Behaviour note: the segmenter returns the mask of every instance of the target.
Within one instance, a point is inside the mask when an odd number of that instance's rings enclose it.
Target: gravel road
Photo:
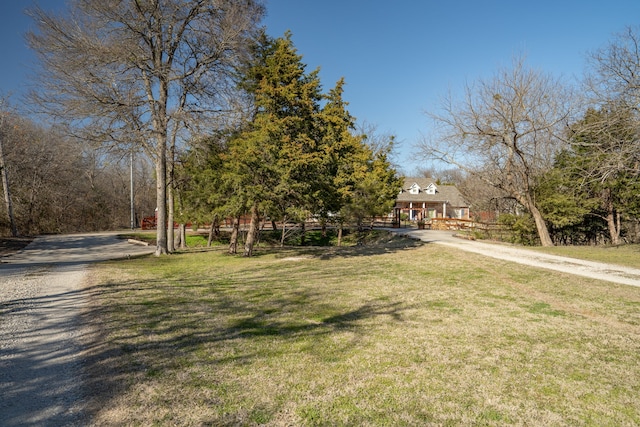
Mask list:
[[[84,332],[80,320],[86,297],[82,286],[89,263],[150,253],[156,248],[133,245],[117,238],[114,233],[84,235],[47,236],[36,239],[22,251],[0,260],[0,397],[0,425],[5,427],[20,426],[75,426],[85,425],[83,388],[81,378],[81,354],[83,349],[79,343]]]
[[[118,239],[114,233],[86,235],[46,236],[37,239],[19,253],[0,259],[0,426],[63,426],[86,425],[81,369],[83,328],[80,319],[86,300],[86,291],[83,287],[88,263],[152,253],[155,248],[133,245]],[[514,247],[457,239],[451,233],[426,230],[393,230],[430,243],[450,246],[492,257],[628,285],[640,286],[640,270],[549,255]]]
[[[640,286],[640,269],[626,267],[547,254],[512,246],[461,239],[454,236],[454,232],[448,231],[389,229],[398,233],[427,242],[449,246],[490,257],[514,262],[522,264],[616,283],[634,286]]]

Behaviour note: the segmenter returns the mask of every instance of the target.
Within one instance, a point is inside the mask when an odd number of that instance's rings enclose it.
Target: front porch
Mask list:
[[[453,207],[447,202],[438,203],[424,202],[397,202],[394,208],[394,217],[398,224],[404,217],[410,221],[427,221],[431,219],[441,218],[464,219],[469,219],[469,209]]]

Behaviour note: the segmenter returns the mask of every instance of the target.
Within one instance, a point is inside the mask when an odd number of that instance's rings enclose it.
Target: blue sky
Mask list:
[[[508,66],[515,55],[526,54],[528,65],[568,79],[580,78],[584,70],[586,54],[604,45],[627,26],[640,26],[640,0],[543,0],[531,1],[509,0],[344,0],[267,0],[268,15],[264,23],[272,36],[282,36],[286,30],[292,30],[293,40],[309,70],[320,67],[320,74],[325,90],[330,89],[341,76],[346,80],[345,95],[351,113],[360,121],[376,125],[379,132],[395,134],[399,140],[397,160],[409,174],[420,165],[411,147],[430,131],[425,111],[436,111],[440,97],[450,90],[458,94],[465,83],[488,77],[498,68]],[[23,34],[32,23],[21,11],[31,4],[31,0],[14,0],[0,4],[0,57],[4,58],[0,71],[0,93],[20,93],[27,73],[25,67],[33,58],[25,45]],[[44,8],[61,8],[64,0],[39,0]]]
[[[282,35],[286,29],[292,30],[294,43],[310,68],[321,67],[321,77],[327,90],[343,75],[347,83],[344,96],[350,103],[350,112],[358,119],[377,125],[380,132],[395,134],[399,140],[398,161],[408,174],[421,165],[412,148],[424,134],[428,136],[430,123],[424,111],[436,111],[441,97],[449,91],[460,93],[465,83],[492,76],[497,69],[510,66],[513,56],[525,55],[529,66],[569,79],[581,78],[585,65],[585,55],[611,41],[614,34],[623,31],[626,26],[640,26],[640,0],[554,0],[521,1],[517,0],[436,0],[359,1],[339,0],[269,0],[267,26],[271,35]]]

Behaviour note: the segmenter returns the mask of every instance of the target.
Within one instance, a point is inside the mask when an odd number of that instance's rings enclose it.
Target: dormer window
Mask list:
[[[409,189],[410,194],[419,194],[420,191],[420,187],[415,183],[413,183]]]
[[[431,183],[427,188],[425,192],[427,193],[425,194],[435,195],[437,192],[437,188],[435,184]]]

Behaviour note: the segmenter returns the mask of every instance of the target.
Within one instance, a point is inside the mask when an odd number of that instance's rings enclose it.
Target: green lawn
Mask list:
[[[421,245],[396,238],[386,245],[295,250],[260,250],[254,259],[226,255],[223,250],[132,260],[95,266],[87,290],[93,300],[86,317],[102,333],[86,338],[92,349],[88,369],[98,398],[94,401],[97,425],[293,425],[297,426],[500,425],[639,425],[640,417],[640,288],[600,282],[499,261],[437,245]]]

